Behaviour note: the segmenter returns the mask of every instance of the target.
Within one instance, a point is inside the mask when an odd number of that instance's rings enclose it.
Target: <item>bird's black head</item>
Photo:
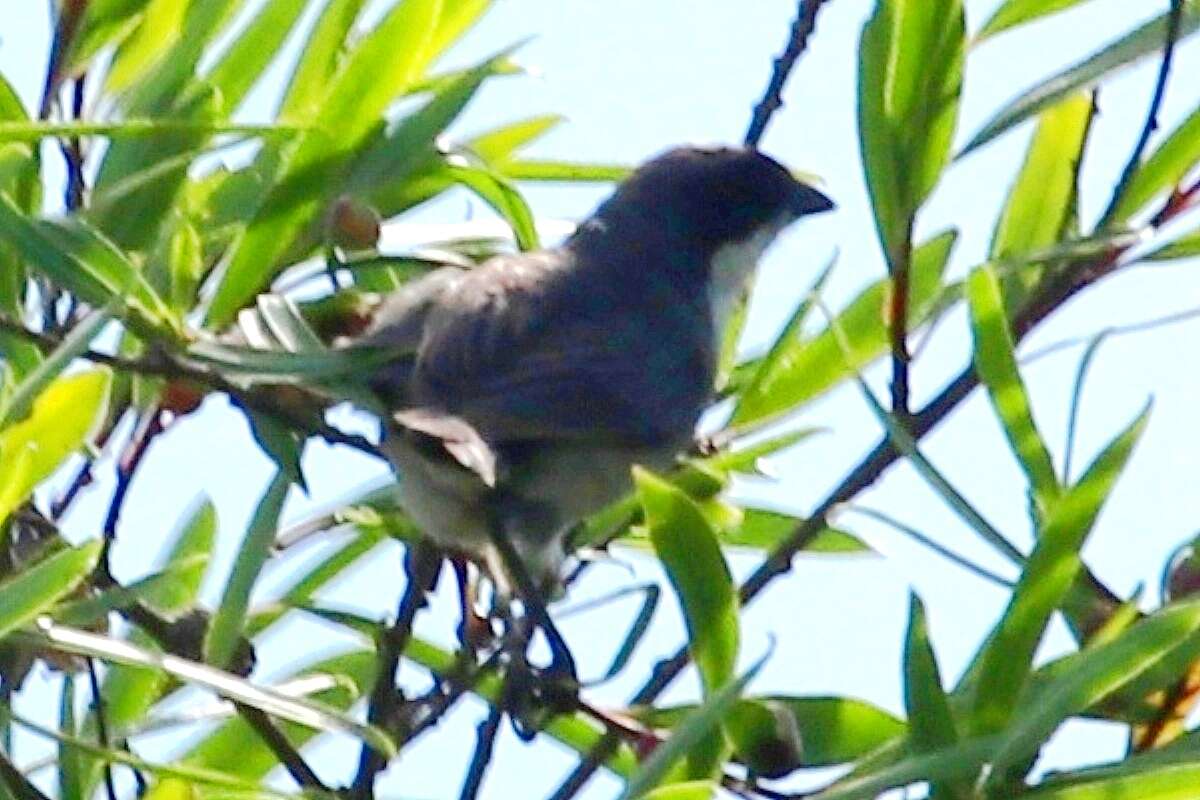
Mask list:
[[[747,239],[766,226],[781,228],[799,217],[832,209],[834,205],[825,195],[794,177],[779,163],[754,149],[739,147],[705,147],[685,146],[672,149],[647,162],[630,175],[598,213],[599,218],[634,214],[641,215],[643,223],[662,227],[678,236],[687,237],[709,248]]]

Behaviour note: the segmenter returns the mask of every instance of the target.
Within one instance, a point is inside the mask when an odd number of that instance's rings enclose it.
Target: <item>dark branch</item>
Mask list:
[[[107,712],[102,693],[95,659],[87,658],[87,670],[91,695],[93,712],[96,721],[97,739],[101,747],[109,748],[111,744],[107,721]],[[103,766],[103,775],[107,800],[117,800],[112,763],[106,760]]]
[[[403,699],[395,683],[400,657],[408,641],[416,615],[426,600],[426,595],[435,585],[442,558],[439,552],[426,543],[420,542],[410,546],[405,555],[406,586],[399,603],[395,622],[383,630],[377,645],[377,671],[367,708],[367,719],[369,723],[389,730]],[[361,800],[372,797],[375,777],[387,765],[384,756],[365,743],[361,750],[358,768],[350,790],[350,797]]]
[[[783,104],[782,93],[789,76],[796,63],[805,50],[810,36],[815,28],[817,13],[826,0],[799,0],[796,18],[792,25],[788,43],[783,53],[775,59],[771,78],[761,100],[754,109],[752,119],[743,142],[750,147],[758,147],[771,117]]]
[[[503,715],[503,704],[499,704],[490,708],[487,716],[477,727],[477,743],[468,768],[460,794],[460,800],[476,800],[488,766],[493,756],[495,742]]]
[[[1180,31],[1184,0],[1171,0],[1171,8],[1166,27],[1166,37],[1163,49],[1163,54],[1148,112],[1139,137],[1114,191],[1108,207],[1102,218],[1102,228],[1110,219],[1142,164],[1142,160],[1153,134],[1159,127],[1159,114],[1164,101],[1175,49]]]
[[[303,757],[266,713],[259,709],[242,704],[236,704],[237,712],[259,736],[285,768],[294,781],[302,788],[328,792],[329,790],[307,763]]]

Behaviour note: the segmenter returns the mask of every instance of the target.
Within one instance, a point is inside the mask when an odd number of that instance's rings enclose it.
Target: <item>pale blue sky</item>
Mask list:
[[[533,34],[517,57],[540,76],[507,78],[489,83],[455,130],[464,132],[543,112],[563,112],[569,121],[534,149],[539,156],[635,162],[677,142],[739,140],[795,12],[793,0],[740,3],[624,0],[502,0],[449,60],[471,61]],[[1003,606],[1006,595],[884,528],[848,513],[840,522],[866,538],[884,558],[805,558],[745,613],[744,658],[755,659],[775,638],[775,654],[753,688],[803,694],[846,693],[901,712],[899,649],[909,589],[923,597],[943,673],[953,681]],[[1200,429],[1194,411],[1200,380],[1189,363],[1200,342],[1200,324],[1186,324],[1110,341],[1095,362],[1086,394],[1077,463],[1082,463],[1153,395],[1156,403],[1148,432],[1085,552],[1095,572],[1122,595],[1145,582],[1153,599],[1163,558],[1199,526]],[[872,5],[868,0],[829,0],[811,46],[764,141],[764,149],[792,165],[821,174],[840,210],[793,229],[769,254],[763,266],[748,341],[760,344],[771,335],[834,251],[841,255],[826,297],[835,308],[883,272],[861,176],[855,128],[855,69],[858,32]],[[200,492],[211,495],[219,508],[224,565],[270,472],[239,419],[222,401],[212,401],[156,445],[129,497],[117,559],[123,575],[136,575],[157,538]],[[993,41],[970,54],[958,141],[963,143],[1004,100],[1168,5],[1093,0],[1077,10]],[[977,395],[927,440],[926,453],[990,521],[1024,548],[1030,540],[1021,477],[984,400]],[[879,429],[853,388],[833,393],[791,424],[829,426],[830,432],[774,460],[781,482],[745,489],[800,514],[812,507],[878,437]],[[979,261],[1030,129],[1026,125],[953,168],[919,222],[922,233],[957,225],[963,234],[952,263],[956,277]],[[1030,338],[1023,353],[1064,338],[1186,309],[1200,296],[1200,277],[1195,262],[1124,273],[1071,305]],[[1095,218],[1126,156],[1145,109],[1156,66],[1148,61],[1107,85],[1084,178],[1083,217]],[[398,797],[452,797],[471,749],[479,706],[467,705],[399,761],[386,784]],[[901,466],[862,498],[995,569],[1005,570],[909,468]],[[524,747],[505,733],[484,797],[540,797],[556,785],[573,759],[551,743]],[[44,3],[26,3],[0,28],[0,68],[31,102],[39,87],[47,34]],[[1059,459],[1078,348],[1038,361],[1026,371],[1038,420]],[[288,516],[327,502],[382,468],[314,444],[308,453],[313,499],[293,497]],[[967,361],[971,340],[960,312],[941,325],[914,375],[917,400],[930,396]],[[593,693],[599,703],[619,703],[641,682],[652,659],[675,650],[683,639],[674,601],[667,601],[634,663],[621,678]],[[562,625],[588,676],[600,671],[620,637],[627,606],[567,621]],[[389,614],[400,586],[393,555],[339,585],[334,601]],[[1114,728],[1080,724],[1045,751],[1044,767],[1116,756],[1123,743]],[[1162,119],[1167,131],[1200,100],[1200,90],[1184,76],[1200,74],[1200,47],[1182,46]],[[603,193],[593,189],[537,186],[528,195],[538,216],[572,219],[586,213]],[[309,627],[269,654],[266,675],[284,660],[337,644],[323,628]],[[71,532],[94,533],[110,487],[103,481],[68,519]],[[453,625],[452,602],[444,596],[418,625],[423,636],[449,643]],[[481,206],[459,196],[420,212],[425,221],[458,221]],[[599,567],[579,590],[585,597],[634,579],[618,567]],[[325,768],[352,746],[343,740],[329,745],[319,767],[332,782],[344,777]],[[969,25],[975,30],[999,2],[968,0]],[[278,82],[268,82],[246,113],[262,119]],[[659,575],[646,558],[626,556],[639,577]],[[611,797],[618,784],[606,778],[593,784],[592,797]],[[690,674],[673,689],[674,698],[694,695],[695,678]],[[1042,652],[1060,652],[1067,640],[1059,627]],[[737,554],[734,569],[747,574],[757,558]]]

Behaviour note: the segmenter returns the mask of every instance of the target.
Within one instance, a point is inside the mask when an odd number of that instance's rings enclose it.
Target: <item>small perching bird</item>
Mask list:
[[[680,147],[662,154],[637,169],[562,246],[544,251],[494,257],[475,269],[440,268],[385,298],[360,345],[385,348],[398,355],[372,382],[392,414],[384,448],[399,474],[400,501],[420,528],[438,545],[482,560],[502,587],[521,569],[539,590],[558,585],[568,531],[582,518],[628,492],[635,463],[663,470],[690,444],[699,415],[711,398],[723,330],[762,254],[781,230],[801,217],[833,208],[831,201],[770,158],[753,149]],[[499,557],[509,544],[520,564]]]

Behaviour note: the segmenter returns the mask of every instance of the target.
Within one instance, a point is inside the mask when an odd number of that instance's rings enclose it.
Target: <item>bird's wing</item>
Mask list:
[[[689,309],[668,304],[661,308],[570,269],[569,252],[552,250],[548,253],[501,258],[462,279],[427,316],[413,380],[413,396],[421,405],[440,408],[465,420],[488,442],[495,444],[550,438],[614,439],[640,445],[677,444],[689,436],[711,388],[712,369],[703,322],[698,329]]]

